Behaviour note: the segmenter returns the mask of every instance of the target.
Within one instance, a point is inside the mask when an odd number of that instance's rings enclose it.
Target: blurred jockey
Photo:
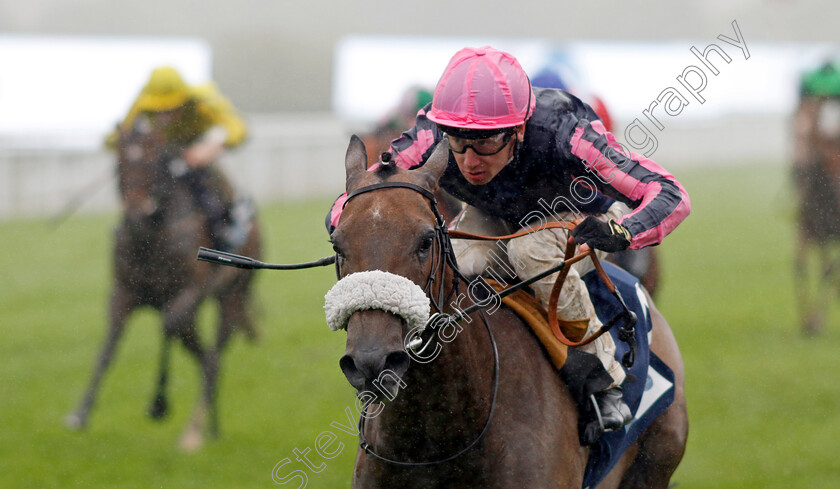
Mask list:
[[[545,68],[536,73],[531,80],[533,87],[551,88],[558,88],[573,94],[582,100],[593,109],[602,122],[607,131],[613,132],[612,118],[605,103],[600,97],[586,91],[578,90],[573,89],[567,85],[555,71],[549,68]]]
[[[182,180],[190,190],[197,205],[207,215],[207,225],[213,240],[213,246],[218,249],[233,250],[241,246],[248,231],[237,227],[247,226],[248,218],[233,218],[234,191],[215,163],[226,149],[236,147],[243,143],[247,135],[246,125],[229,101],[221,95],[214,83],[189,87],[173,67],[158,67],[153,72],[118,129],[128,131],[142,124],[164,131],[169,143],[178,148],[179,157],[171,162],[170,171],[174,177]],[[106,147],[114,149],[118,143],[119,131],[115,130],[106,138]]]
[[[403,94],[398,105],[386,113],[379,121],[376,125],[375,130],[382,132],[390,132],[397,131],[398,135],[406,128],[412,125],[418,111],[432,101],[432,94],[431,90],[418,86],[410,86]]]
[[[795,140],[794,151],[794,170],[798,188],[804,184],[805,173],[820,161],[821,155],[836,154],[840,140],[840,68],[833,61],[827,61],[817,68],[804,73],[800,81],[800,99],[794,119]],[[802,188],[803,198],[808,198],[807,190]]]
[[[414,126],[390,145],[397,165],[403,168],[421,167],[442,138],[448,138],[451,151],[449,165],[440,179],[440,186],[467,205],[450,227],[468,232],[497,236],[539,228],[539,218],[570,221],[578,216],[587,216],[572,233],[577,243],[606,252],[656,245],[690,213],[689,197],[674,177],[652,161],[637,154],[625,154],[591,108],[564,90],[532,88],[527,76],[513,55],[488,47],[463,49],[453,56],[435,88],[432,102],[418,113]],[[592,393],[607,431],[618,430],[633,418],[619,388],[627,373],[614,358],[615,345],[608,333],[588,345],[569,350],[568,362],[560,372],[578,404],[587,411]],[[559,263],[564,256],[568,233],[559,229],[546,229],[507,242],[507,267],[524,281]],[[585,260],[574,264],[563,286],[558,305],[558,318],[567,322],[584,322],[589,335],[601,327],[581,276],[591,268],[591,261]],[[490,270],[502,277],[509,274],[487,252],[497,246],[492,242],[453,240],[459,266],[465,274],[480,275]],[[532,284],[538,298],[546,307],[557,273]],[[584,444],[594,443],[603,433],[596,419],[580,433]],[[337,224],[346,195],[339,198],[327,219],[330,229]]]
[[[403,130],[413,125],[417,112],[432,101],[432,90],[417,86],[410,86],[403,94],[398,104],[386,112],[375,124],[371,132],[362,137],[365,143],[368,156],[368,167],[378,163],[380,154],[389,149],[391,141],[400,136]]]

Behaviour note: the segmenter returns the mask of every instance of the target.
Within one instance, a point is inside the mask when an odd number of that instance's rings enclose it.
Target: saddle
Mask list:
[[[553,333],[549,325],[548,314],[544,306],[532,295],[524,290],[520,289],[502,298],[502,302],[522,318],[540,341],[554,366],[559,370],[563,367],[568,356],[568,346],[562,343]],[[574,341],[581,341],[587,332],[588,320],[568,321],[558,319],[559,325],[565,336]],[[484,279],[498,293],[510,287],[491,279]]]

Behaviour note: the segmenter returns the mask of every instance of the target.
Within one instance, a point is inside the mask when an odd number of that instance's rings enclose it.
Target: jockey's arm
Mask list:
[[[227,138],[227,130],[222,126],[218,125],[212,127],[207,131],[196,141],[188,146],[182,153],[182,157],[191,168],[203,168],[207,166],[218,159],[224,151]]]
[[[193,88],[200,115],[212,124],[199,138],[184,150],[182,157],[190,167],[195,168],[205,167],[219,158],[226,148],[234,148],[243,144],[247,137],[247,127],[245,122],[229,101],[220,94],[215,84],[211,83]]]
[[[634,210],[617,220],[631,233],[630,249],[637,249],[660,243],[690,212],[690,199],[684,187],[668,172],[651,160],[641,155],[627,151],[603,125],[601,121],[580,119],[572,129],[570,138],[566,139],[565,151],[573,157],[572,161],[580,161],[581,167],[574,172],[589,179],[600,192],[627,203]]]

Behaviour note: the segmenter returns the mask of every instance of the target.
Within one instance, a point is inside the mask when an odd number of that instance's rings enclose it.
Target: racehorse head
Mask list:
[[[152,223],[159,214],[166,200],[172,195],[174,184],[169,165],[175,153],[172,146],[168,144],[164,133],[156,128],[148,121],[140,120],[133,129],[126,130],[120,129],[117,149],[118,163],[119,190],[122,200],[126,222],[135,227],[145,227]]]
[[[345,354],[340,360],[340,367],[348,380],[358,391],[371,390],[373,386],[395,393],[399,379],[408,369],[410,358],[404,346],[406,337],[419,320],[424,324],[429,312],[429,295],[433,301],[444,294],[441,287],[451,283],[451,273],[444,264],[442,253],[441,223],[437,219],[432,195],[446,166],[448,158],[448,142],[440,143],[425,165],[415,170],[400,169],[393,163],[380,165],[366,172],[367,156],[363,142],[354,135],[346,153],[346,187],[348,199],[340,220],[331,237],[336,254],[340,281],[331,292],[340,320],[330,326],[336,329],[346,327],[347,337]],[[397,181],[408,186],[386,186]]]

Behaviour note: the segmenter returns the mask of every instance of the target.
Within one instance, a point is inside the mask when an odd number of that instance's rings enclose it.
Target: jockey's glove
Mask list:
[[[625,250],[630,246],[631,236],[629,230],[614,220],[605,222],[592,216],[586,218],[570,232],[578,244],[587,244],[592,248],[608,252],[616,252]]]

